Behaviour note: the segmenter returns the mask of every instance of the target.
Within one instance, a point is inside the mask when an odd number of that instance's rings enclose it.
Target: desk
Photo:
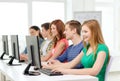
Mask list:
[[[99,80],[95,77],[87,75],[69,75],[55,76],[48,76],[44,74],[40,73],[42,74],[38,76],[29,76],[23,75],[23,72],[27,65],[28,64],[23,64],[20,66],[8,66],[4,60],[0,60],[0,72],[4,75],[8,77],[10,81],[97,81]]]

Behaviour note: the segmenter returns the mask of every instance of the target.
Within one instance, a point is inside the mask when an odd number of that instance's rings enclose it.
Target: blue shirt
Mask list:
[[[45,39],[39,38],[39,47],[40,47],[42,43],[44,40]],[[22,53],[25,54],[27,54],[27,46]]]
[[[75,45],[70,45],[62,55],[57,58],[57,60],[61,61],[59,62],[63,62],[67,61],[67,62],[71,61],[82,51],[83,47],[83,43],[81,41],[80,43],[74,46]],[[82,64],[78,64],[75,68],[83,68],[83,65]]]

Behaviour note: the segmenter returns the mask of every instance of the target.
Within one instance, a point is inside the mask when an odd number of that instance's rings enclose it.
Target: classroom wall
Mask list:
[[[0,0],[0,2],[5,2],[9,1],[9,3],[12,2],[16,2],[14,3],[18,2],[22,3],[24,2],[26,6],[27,4],[28,9],[27,16],[27,21],[26,19],[27,23],[27,26],[23,26],[27,28],[24,30],[28,31],[28,28],[31,24],[32,26],[32,8],[31,4],[32,5],[31,1],[48,1],[53,2],[51,1],[60,2],[64,2],[65,4],[65,22],[68,20],[75,18],[72,16],[74,16],[74,12],[85,11],[94,11],[95,9],[96,4],[96,0]],[[120,33],[119,34],[120,30],[120,26],[119,28],[120,24],[119,22],[120,20],[120,14],[119,16],[120,12],[119,10],[120,8],[120,0],[114,0],[114,3],[110,4],[108,4],[106,5],[115,7],[112,9],[116,9],[114,11],[114,18],[113,16],[114,20],[113,31],[108,32],[108,34],[107,38],[108,38],[112,37],[113,41],[113,42],[112,44],[112,40],[108,40],[110,41],[106,40],[106,42],[109,44],[107,45],[113,44],[113,47],[109,47],[112,48],[112,51],[120,51],[120,41],[119,43],[120,39],[119,35]],[[109,36],[109,32],[111,35],[111,32],[115,35]],[[106,29],[104,32],[106,33]],[[107,4],[105,3],[102,5]],[[108,22],[107,22],[108,24],[110,23]],[[110,27],[106,28],[107,29]],[[111,1],[113,0],[109,0]],[[1,42],[1,38],[0,40]],[[111,52],[111,49],[110,50]]]

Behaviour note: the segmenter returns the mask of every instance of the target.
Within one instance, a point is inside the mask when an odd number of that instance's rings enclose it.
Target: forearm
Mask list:
[[[98,73],[92,70],[94,69],[90,68],[87,68],[83,69],[78,69],[80,70],[76,69],[65,69],[63,73],[64,74],[68,74],[81,75],[89,75],[96,76],[97,74]]]
[[[67,63],[62,63],[58,66],[64,68],[69,69],[74,67],[74,64],[73,66],[71,62],[65,62]]]

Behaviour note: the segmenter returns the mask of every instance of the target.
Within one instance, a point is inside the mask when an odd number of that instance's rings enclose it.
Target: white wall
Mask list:
[[[120,42],[120,36],[119,38],[120,32],[119,34],[120,30],[120,22],[119,24],[120,18],[120,14],[119,16],[120,12],[120,0],[111,0],[111,1],[108,0],[103,4],[107,6],[107,5],[112,7],[114,9],[113,13],[115,14],[111,16],[113,16],[113,21],[115,22],[110,23],[109,21],[111,20],[108,20],[108,22],[104,20],[101,21],[105,21],[105,24],[107,25],[103,26],[105,25],[101,26],[105,28],[102,28],[104,38],[106,43],[109,47],[110,49],[110,53],[111,51],[112,55],[117,55],[119,54],[115,52],[117,51],[118,53],[120,50],[120,44],[119,40]],[[96,7],[96,0],[71,0],[72,4],[71,3],[72,7],[71,9],[72,13],[71,15],[73,16],[70,18],[73,18],[74,12],[85,11],[95,11]],[[108,3],[113,1],[113,3],[111,4],[107,4],[107,1],[108,1]],[[105,16],[103,17],[106,17],[101,19],[106,19],[107,21],[107,16]],[[100,1],[102,0],[98,0]],[[101,15],[103,16],[103,14]],[[109,28],[109,32],[108,30]]]
[[[60,2],[65,2],[65,22],[71,19],[73,19],[74,12],[85,11],[93,11],[95,10],[95,6],[96,6],[95,0],[0,0],[0,2],[14,2],[27,3],[28,10],[27,17],[28,23],[26,24],[28,24],[27,28],[31,25],[32,25],[33,20],[32,17],[32,2],[30,1],[48,1],[53,2],[51,1]],[[119,35],[120,33],[119,33],[120,31],[120,26],[119,28],[120,24],[119,22],[120,20],[120,14],[119,16],[120,12],[120,0],[112,0],[114,1],[113,6],[115,10],[114,11],[115,15],[114,13],[114,20],[115,18],[114,23],[115,21],[114,26],[114,39],[113,37],[114,43],[114,47],[111,48],[113,48],[112,52],[113,51],[115,50],[120,51],[120,41],[119,43],[120,39]],[[109,21],[108,24],[110,24]]]

